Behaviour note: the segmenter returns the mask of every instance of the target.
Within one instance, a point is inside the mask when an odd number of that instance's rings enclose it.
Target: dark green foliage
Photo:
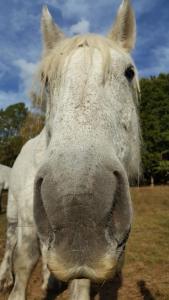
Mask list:
[[[143,139],[143,149],[142,154],[144,174],[145,179],[149,181],[151,176],[154,177],[156,182],[165,182],[169,181],[169,157],[164,157],[163,153],[169,152],[169,74],[161,74],[157,77],[152,77],[148,79],[141,79],[140,83],[141,85],[141,92],[142,94],[140,106],[140,114],[142,131]]]
[[[20,130],[26,118],[28,113],[28,109],[26,107],[24,103],[18,103],[7,107],[5,110],[1,109],[0,112],[0,163],[7,165],[12,166],[23,145],[23,143],[22,139],[20,135]]]
[[[0,136],[3,137],[7,137],[14,136],[18,135],[20,129],[27,115],[28,111],[24,103],[19,103],[12,105],[8,106],[5,110],[1,109],[0,112]]]
[[[23,142],[21,136],[12,136],[8,137],[2,138],[0,140],[0,163],[5,165],[12,166],[21,149],[23,145]]]
[[[42,129],[44,125],[44,116],[40,114],[29,112],[24,103],[18,103],[8,107],[4,110],[0,110],[0,163],[5,165],[12,166],[22,147],[28,140],[36,136]]]

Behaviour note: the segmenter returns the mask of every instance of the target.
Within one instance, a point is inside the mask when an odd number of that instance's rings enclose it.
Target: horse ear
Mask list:
[[[131,6],[130,0],[123,0],[123,1],[120,7],[116,18],[115,23],[111,31],[108,36],[109,38],[118,43],[124,48],[128,51],[130,51],[134,48],[136,39],[136,25],[135,16],[133,10]]]
[[[41,23],[41,27],[43,36],[44,46],[45,50],[52,49],[56,42],[64,38],[64,34],[63,33],[60,29],[54,22],[51,15],[48,10],[47,6],[44,6],[42,12]]]

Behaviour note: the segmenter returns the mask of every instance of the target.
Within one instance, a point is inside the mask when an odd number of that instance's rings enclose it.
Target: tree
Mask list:
[[[161,74],[157,77],[153,77],[140,80],[142,98],[141,96],[140,111],[140,115],[142,131],[143,139],[143,149],[142,153],[143,161],[144,176],[149,182],[151,176],[155,177],[155,182],[163,182],[165,177],[167,180],[167,178],[164,174],[164,169],[163,167],[163,172],[161,172],[162,165],[164,168],[164,166],[162,162],[162,153],[169,150],[169,74]]]
[[[22,138],[23,143],[25,143],[25,142],[39,134],[42,129],[44,125],[44,117],[41,115],[37,113],[33,113],[29,112],[26,119],[25,120],[23,124],[21,129],[20,130],[20,134]]]
[[[1,109],[0,112],[0,137],[2,138],[4,137],[17,136],[22,125],[28,113],[28,109],[26,107],[24,103],[19,103],[12,105],[8,106],[5,110]]]
[[[12,166],[20,151],[23,145],[23,142],[21,136],[12,136],[8,137],[4,137],[0,142],[0,163],[6,165],[13,167]]]
[[[44,123],[44,117],[37,113],[33,113],[29,112],[24,103],[17,103],[6,108],[5,110],[1,109],[0,112],[0,163],[10,166],[12,166],[22,147],[25,142],[34,137],[40,132],[43,127]]]

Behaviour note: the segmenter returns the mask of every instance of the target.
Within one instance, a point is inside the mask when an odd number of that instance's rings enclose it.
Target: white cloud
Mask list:
[[[153,56],[154,54],[154,65],[147,68],[145,68],[140,71],[140,75],[143,76],[147,76],[156,75],[160,73],[168,73],[169,71],[169,45],[165,47],[163,46],[159,47],[153,51],[152,52]]]
[[[84,34],[89,32],[90,30],[90,25],[89,21],[88,21],[84,19],[82,19],[82,20],[75,24],[71,26],[69,31],[70,33],[70,35],[79,34]]]
[[[133,1],[133,6],[135,11],[138,16],[140,16],[142,14],[147,13],[147,12],[152,10],[155,5],[157,4],[158,0],[149,1],[145,0],[137,1],[139,0],[133,0],[132,3]]]
[[[101,0],[97,0],[97,3],[93,1],[89,0],[47,0],[44,2],[48,5],[61,10],[63,18],[69,19],[70,18],[77,17],[80,19],[84,17],[86,17],[89,19],[93,18],[94,15],[96,22],[98,22],[98,16],[99,18],[102,14],[106,17],[105,13],[108,9],[112,11],[112,15],[113,17],[122,2],[122,0],[107,0],[105,1]],[[133,0],[132,2],[132,6],[133,6],[138,16],[153,9],[153,7],[157,4],[158,0],[149,1],[145,0],[137,1],[139,0]],[[43,0],[37,0],[40,2],[39,3],[43,4]],[[100,21],[100,28],[101,26],[101,19]]]
[[[22,88],[24,88],[25,92],[28,92],[32,84],[32,80],[36,70],[37,66],[37,64],[35,63],[29,62],[24,59],[19,59],[15,61],[14,60],[14,64],[19,70],[19,74],[21,81]]]
[[[63,17],[63,18],[78,17],[80,18],[84,16],[84,15],[87,16],[89,12],[89,7],[90,1],[80,0],[65,0],[59,1],[51,0],[47,0],[46,3],[47,4],[52,6],[61,10]],[[43,1],[40,0],[41,4]]]
[[[8,70],[9,72],[9,67],[4,63],[1,61],[0,62],[0,79],[3,79],[4,75]]]
[[[97,0],[97,3],[93,1],[89,0],[47,0],[44,2],[48,5],[50,10],[50,6],[61,11],[64,21],[74,18],[81,20],[81,19],[86,18],[89,20],[93,20],[94,24],[91,25],[99,25],[99,27],[102,31],[103,22],[107,22],[106,16],[106,12],[112,11],[112,21],[114,15],[117,10],[118,6],[120,6],[121,1],[113,0],[107,0],[105,1],[101,0]],[[39,4],[43,4],[43,0],[38,0]],[[100,18],[104,15],[104,19]]]
[[[88,15],[89,9],[89,3],[88,1],[78,0],[80,1],[72,0],[68,0],[70,1],[65,1],[61,8],[62,10],[63,17],[67,18],[75,16],[77,16],[81,17],[85,15]]]
[[[24,93],[18,92],[10,92],[12,91],[6,92],[2,90],[0,90],[0,108],[3,108],[15,103],[20,102],[26,102],[27,105],[30,105],[29,100],[26,98],[25,97]]]
[[[14,92],[10,91],[6,91],[0,90],[0,107],[5,107],[13,103],[20,102],[26,102],[28,106],[29,105],[30,105],[29,97],[29,93],[32,86],[32,81],[38,64],[29,62],[24,59],[19,59],[13,62],[14,67],[15,65],[18,69],[20,79],[20,83],[18,91]]]

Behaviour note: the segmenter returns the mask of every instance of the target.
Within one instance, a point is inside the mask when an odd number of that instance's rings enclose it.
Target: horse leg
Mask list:
[[[19,222],[18,230],[17,245],[14,257],[14,267],[15,281],[13,289],[10,295],[8,300],[25,300],[28,281],[31,273],[34,267],[38,260],[40,253],[39,249],[39,245],[34,225],[30,226],[29,224],[28,227],[25,223]]]
[[[16,203],[14,198],[10,192],[9,191],[8,195],[7,218],[8,222],[7,228],[5,252],[3,260],[0,266],[0,291],[4,291],[8,289],[13,283],[12,267],[13,263],[13,253],[16,245],[16,241],[17,221],[17,212]]]
[[[69,300],[90,300],[90,280],[86,279],[76,279],[72,281],[71,282],[69,285]]]
[[[12,259],[13,253],[16,243],[16,229],[17,223],[8,223],[7,233],[7,237],[6,246],[4,257],[0,267],[0,291],[5,291],[13,284],[12,265]]]

